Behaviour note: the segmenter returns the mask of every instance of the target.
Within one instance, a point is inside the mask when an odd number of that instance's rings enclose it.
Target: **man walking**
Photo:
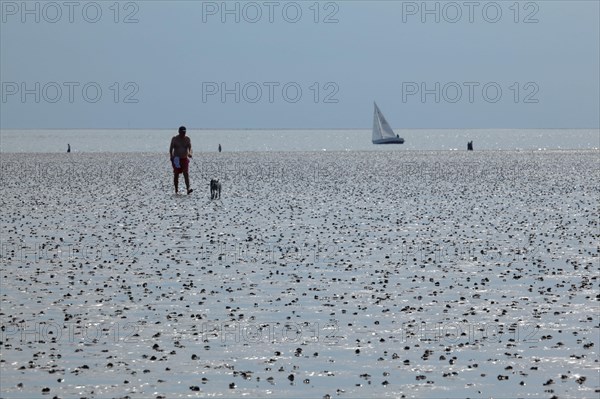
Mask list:
[[[193,189],[190,188],[189,175],[189,160],[192,156],[192,147],[190,138],[186,136],[186,130],[185,126],[181,126],[178,131],[178,134],[172,138],[169,150],[170,157],[174,173],[174,181],[175,193],[178,194],[179,192],[178,188],[179,184],[179,174],[183,173],[187,194],[192,193]]]

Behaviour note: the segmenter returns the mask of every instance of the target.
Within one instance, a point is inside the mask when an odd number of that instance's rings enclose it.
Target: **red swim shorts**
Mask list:
[[[188,173],[189,169],[189,159],[187,158],[179,158],[179,168],[176,167],[174,161],[172,161],[173,171],[176,174],[184,173]]]

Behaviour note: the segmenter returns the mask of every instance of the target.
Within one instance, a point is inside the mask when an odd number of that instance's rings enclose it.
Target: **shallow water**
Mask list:
[[[195,153],[216,152],[220,143],[224,152],[265,152],[340,151],[377,151],[381,152],[415,150],[465,150],[468,141],[473,141],[475,150],[523,150],[527,151],[577,149],[600,149],[600,131],[596,129],[396,129],[396,133],[406,140],[403,145],[372,145],[370,129],[259,130],[217,130],[188,128],[188,135],[192,140]],[[168,152],[168,145],[172,136],[176,134],[176,130],[108,129],[72,129],[62,130],[56,129],[22,130],[0,129],[1,149],[2,153],[66,152],[68,143],[74,153],[87,152]]]
[[[57,396],[62,397],[192,397],[197,395],[236,397],[494,397],[596,397],[600,388],[598,296],[598,151],[381,152],[309,152],[275,153],[248,152],[207,154],[192,163],[191,178],[196,191],[190,196],[172,194],[171,176],[165,155],[152,153],[34,154],[24,163],[19,154],[2,154],[1,384],[3,397]],[[221,201],[209,201],[208,180],[218,176],[224,186]]]

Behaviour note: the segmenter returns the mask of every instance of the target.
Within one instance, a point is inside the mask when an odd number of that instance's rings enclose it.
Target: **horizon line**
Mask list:
[[[435,127],[422,127],[418,128],[392,128],[395,130],[480,130],[600,130],[600,127],[512,127],[502,127],[498,128],[484,127],[461,128],[449,127],[445,128]],[[264,128],[208,128],[204,127],[198,128],[188,127],[188,130],[201,131],[207,130],[212,131],[229,131],[246,130],[257,131],[280,130],[292,131],[293,130],[371,130],[373,127],[357,128],[292,128],[286,127]],[[177,130],[178,127],[141,128],[121,127],[102,127],[98,128],[82,127],[76,127],[62,128],[58,127],[46,128],[37,128],[33,127],[19,128],[6,128],[0,127],[0,131],[5,130],[151,130],[155,131],[160,130]]]

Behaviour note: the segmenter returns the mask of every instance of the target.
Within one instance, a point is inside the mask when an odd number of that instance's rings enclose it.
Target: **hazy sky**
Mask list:
[[[183,124],[191,128],[370,128],[375,100],[394,128],[598,128],[600,124],[599,1],[332,1],[239,1],[55,1],[1,1],[0,41],[1,128],[173,128]]]

